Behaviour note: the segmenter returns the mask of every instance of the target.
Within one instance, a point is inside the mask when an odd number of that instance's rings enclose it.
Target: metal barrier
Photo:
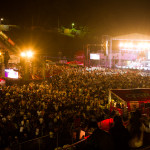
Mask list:
[[[52,138],[50,135],[51,134],[47,135],[33,139],[20,143],[15,143],[11,145],[11,149],[14,150],[34,150],[32,149],[39,150],[52,150],[59,146],[58,138],[58,134]]]
[[[53,139],[51,139],[49,135],[45,135],[47,136],[44,136],[30,140],[20,143],[16,144],[13,144],[11,147],[12,150],[28,150],[26,149],[30,150],[37,149],[35,150],[39,150],[46,149],[44,150],[48,149],[46,150],[50,149],[49,150],[53,147],[55,148],[57,145],[57,140]]]
[[[142,150],[150,150],[150,146],[147,146],[141,149]]]
[[[82,150],[82,145],[83,147],[85,143],[83,142],[86,142],[86,139],[83,139],[77,142],[73,143],[70,143],[72,144],[66,142],[66,145],[60,142],[64,139],[59,139],[59,135],[58,134],[53,138],[50,137],[50,133],[49,135],[47,135],[37,138],[30,140],[20,143],[11,145],[11,150],[34,150],[32,149],[39,150]],[[137,149],[139,150],[150,150],[150,145],[146,145],[140,148]],[[134,150],[136,149],[132,149],[130,150]]]
[[[150,150],[150,146],[143,146],[145,147],[137,148],[132,148],[129,150]]]
[[[62,147],[67,144],[70,145],[72,145],[74,141],[73,139],[69,137],[70,138],[63,137],[66,135],[61,135],[61,133],[57,132],[56,132],[51,135],[51,131],[49,134],[44,136],[29,140],[24,142],[19,143],[15,142],[17,143],[12,143],[10,147],[11,147],[11,150],[34,150],[32,149],[41,150],[53,150],[59,147]]]
[[[81,143],[85,141],[87,139],[82,139],[84,140],[81,140],[71,145],[65,146],[67,147],[62,148],[62,150],[67,150],[76,146]]]

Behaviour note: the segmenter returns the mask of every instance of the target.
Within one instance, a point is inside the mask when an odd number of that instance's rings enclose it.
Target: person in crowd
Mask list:
[[[125,71],[120,69],[103,69],[92,71],[87,70],[84,68],[75,68],[67,66],[62,66],[52,65],[47,68],[48,76],[47,81],[34,81],[27,83],[14,83],[9,80],[5,86],[0,87],[0,148],[12,145],[12,143],[16,143],[16,136],[17,138],[17,142],[20,143],[38,137],[42,136],[47,135],[52,132],[55,138],[58,133],[61,133],[61,138],[65,134],[65,130],[69,135],[67,137],[73,136],[72,135],[73,130],[79,128],[82,124],[86,125],[91,115],[96,117],[99,121],[110,117],[110,113],[108,107],[108,95],[109,89],[124,88],[150,88],[150,76],[137,70],[134,71],[130,70]],[[72,138],[66,141],[71,143],[63,143],[68,144],[72,143]]]
[[[143,146],[144,132],[149,132],[150,134],[150,128],[146,127],[142,121],[141,118],[141,114],[140,110],[136,110],[136,111],[132,113],[131,118],[129,123],[128,128],[130,135],[129,145],[131,149],[132,148],[134,149],[141,148]]]
[[[115,150],[114,147],[115,149],[114,145],[111,135],[103,130],[99,128],[98,129],[97,121],[95,120],[91,120],[89,123],[88,129],[91,130],[92,133],[91,134],[87,139],[86,143],[85,141],[85,146],[81,148],[84,150]]]
[[[115,150],[121,150],[119,149],[124,150],[128,150],[130,149],[128,144],[130,136],[128,130],[124,127],[123,122],[121,116],[116,115],[114,118],[114,123],[113,127],[109,130],[109,132],[111,135],[113,139],[115,146]]]

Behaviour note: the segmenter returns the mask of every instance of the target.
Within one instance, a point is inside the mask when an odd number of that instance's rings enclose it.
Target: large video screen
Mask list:
[[[100,60],[100,54],[92,53],[90,53],[90,59],[96,60]]]
[[[5,77],[9,78],[18,79],[18,72],[13,70],[14,69],[5,69]]]

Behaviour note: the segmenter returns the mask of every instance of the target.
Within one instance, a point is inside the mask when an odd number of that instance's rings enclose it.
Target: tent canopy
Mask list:
[[[123,100],[127,102],[132,101],[146,101],[150,100],[150,89],[148,88],[140,88],[138,89],[117,89],[111,90],[111,93]]]

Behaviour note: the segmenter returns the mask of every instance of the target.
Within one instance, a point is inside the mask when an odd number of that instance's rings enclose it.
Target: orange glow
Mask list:
[[[14,46],[15,44],[9,37],[8,41],[10,44]]]

